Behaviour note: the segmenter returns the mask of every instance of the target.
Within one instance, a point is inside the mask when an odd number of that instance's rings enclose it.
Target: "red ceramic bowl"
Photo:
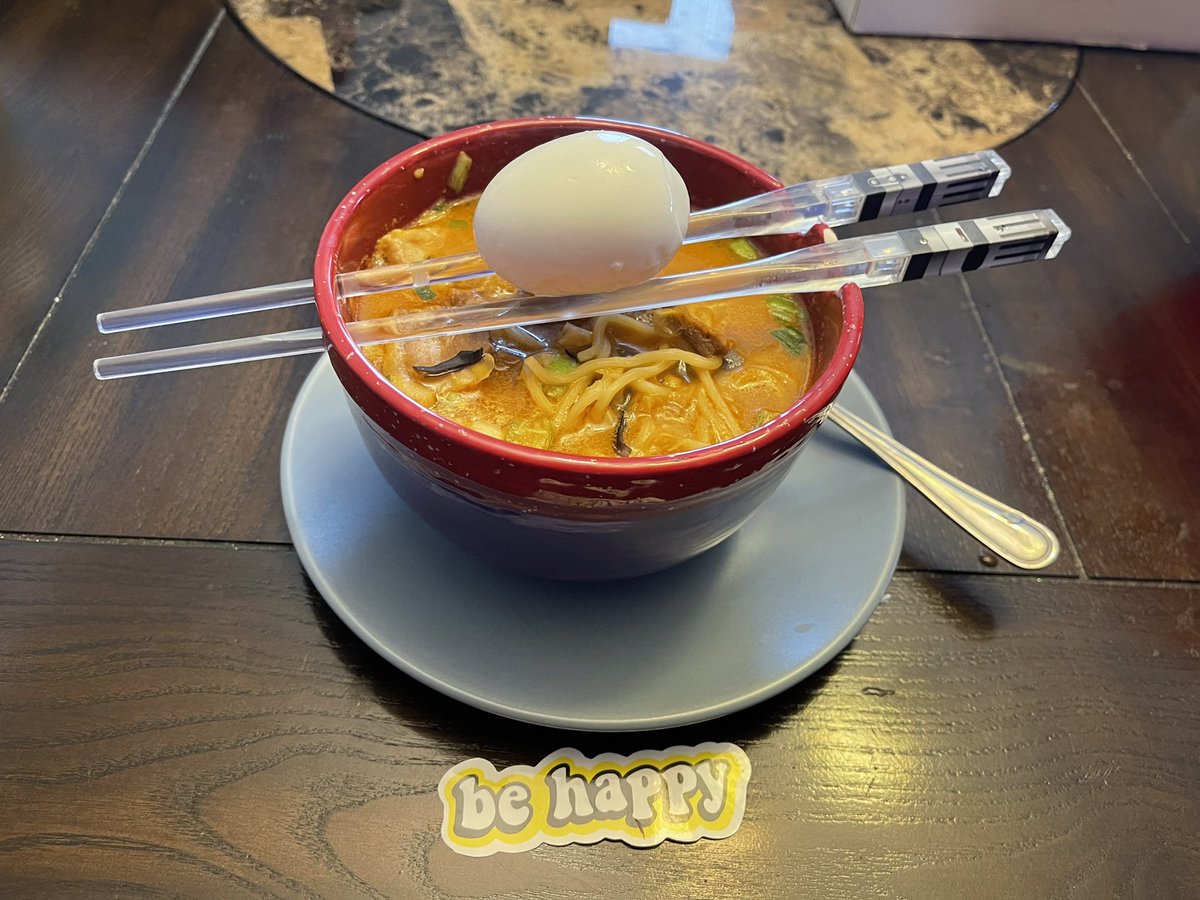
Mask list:
[[[863,317],[862,292],[849,284],[838,294],[810,295],[809,306],[814,325],[818,375],[811,389],[782,416],[736,439],[679,455],[645,458],[591,458],[548,452],[502,441],[446,420],[399,392],[362,357],[349,336],[334,285],[337,273],[358,269],[380,235],[409,221],[444,195],[449,174],[460,150],[473,158],[465,193],[479,192],[507,162],[540,143],[580,130],[609,129],[634,134],[659,146],[685,179],[695,208],[710,207],[781,186],[772,176],[724,150],[678,134],[638,124],[582,118],[533,118],[479,125],[429,140],[390,159],[359,182],[334,211],[320,239],[314,274],[317,306],[334,368],[350,400],[356,422],[376,464],[401,497],[426,520],[464,548],[504,566],[545,577],[592,580],[635,576],[659,570],[693,557],[730,536],[778,486],[846,380],[859,350]],[[771,253],[822,240],[820,232],[804,237],[769,238],[761,242]]]

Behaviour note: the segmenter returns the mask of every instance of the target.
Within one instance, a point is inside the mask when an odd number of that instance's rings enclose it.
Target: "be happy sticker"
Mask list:
[[[708,742],[692,747],[678,746],[662,751],[643,751],[630,756],[603,754],[591,759],[568,747],[546,757],[536,767],[514,766],[497,771],[488,760],[473,758],[457,764],[441,778],[438,788],[443,807],[442,838],[456,852],[471,856],[522,852],[541,845],[593,844],[605,840],[622,841],[634,847],[653,847],[665,841],[694,842],[702,838],[721,839],[734,834],[742,822],[751,767],[745,752],[733,744]]]

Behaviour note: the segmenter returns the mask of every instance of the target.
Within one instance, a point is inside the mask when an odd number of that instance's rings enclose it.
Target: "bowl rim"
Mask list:
[[[616,129],[649,140],[660,140],[704,154],[750,178],[764,182],[764,191],[783,186],[773,175],[725,149],[674,131],[624,120],[569,116],[548,116],[501,120],[455,130],[408,147],[369,172],[349,191],[330,216],[322,232],[314,261],[314,288],[317,310],[329,351],[387,408],[451,443],[506,462],[542,469],[548,473],[608,475],[619,477],[680,473],[709,467],[736,464],[741,458],[798,431],[817,413],[833,402],[853,367],[861,344],[864,308],[861,290],[852,281],[836,292],[841,304],[842,330],[829,365],[805,393],[783,413],[763,425],[716,444],[672,455],[641,457],[591,457],[538,449],[492,437],[434,413],[396,388],[359,352],[343,319],[337,298],[334,263],[343,231],[361,202],[395,176],[449,146],[460,146],[481,135],[557,125],[579,128]]]

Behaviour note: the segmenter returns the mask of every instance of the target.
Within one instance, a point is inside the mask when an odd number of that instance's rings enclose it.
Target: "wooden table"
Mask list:
[[[902,439],[985,489],[1059,528],[1063,558],[1038,576],[996,564],[913,494],[900,572],[858,640],[818,674],[769,702],[718,721],[666,733],[591,736],[517,724],[452,702],[383,663],[331,614],[303,573],[282,518],[277,466],[289,402],[313,363],[307,358],[100,385],[90,377],[93,357],[158,345],[158,335],[98,336],[92,318],[100,310],[303,276],[326,214],[361,173],[420,137],[366,117],[302,82],[251,43],[214,0],[91,2],[12,0],[0,7],[0,313],[0,894],[13,897],[140,894],[209,896],[437,896],[1198,897],[1200,886],[1200,216],[1200,58],[1087,49],[1077,85],[1053,116],[1003,149],[1015,172],[1003,209],[1053,205],[1076,230],[1059,261],[873,293],[860,369]],[[480,755],[499,765],[532,764],[559,747],[617,753],[708,740],[737,742],[754,762],[745,824],[732,839],[635,851],[614,842],[468,860],[440,842],[437,780],[454,762]],[[180,337],[199,340],[243,333],[245,322],[183,326]],[[282,329],[308,320],[296,309],[264,317]]]

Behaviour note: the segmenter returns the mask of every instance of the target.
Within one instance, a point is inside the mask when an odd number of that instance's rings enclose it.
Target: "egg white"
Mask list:
[[[659,273],[676,253],[686,235],[690,205],[684,180],[657,147],[640,138],[612,131],[587,131],[550,141],[522,154],[498,172],[482,194],[476,210],[474,228],[477,247],[490,268],[521,289],[541,296],[604,292],[639,283]]]

